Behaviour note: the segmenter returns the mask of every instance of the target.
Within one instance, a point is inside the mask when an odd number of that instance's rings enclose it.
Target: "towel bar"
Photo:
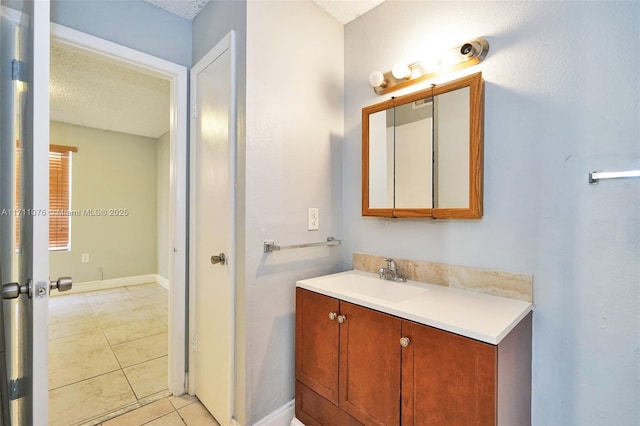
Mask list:
[[[322,246],[335,246],[341,244],[341,240],[338,240],[333,237],[328,237],[326,241],[324,242],[310,243],[293,245],[283,246],[276,245],[273,241],[264,241],[264,253],[269,253],[274,251],[278,251],[287,249],[302,248]]]
[[[613,172],[599,172],[593,171],[589,172],[589,178],[588,182],[591,184],[597,184],[599,180],[604,179],[622,178],[629,177],[640,177],[640,170],[629,170],[631,171]]]

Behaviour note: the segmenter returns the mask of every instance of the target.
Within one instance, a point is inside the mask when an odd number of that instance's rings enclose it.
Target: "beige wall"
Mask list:
[[[156,168],[158,156],[156,139],[113,132],[55,122],[51,122],[51,144],[76,146],[79,151],[72,156],[72,211],[79,215],[71,217],[71,251],[52,252],[50,258],[50,273],[52,278],[60,276],[72,276],[75,284],[157,273],[157,197],[158,189]],[[127,216],[93,216],[86,213],[85,209],[104,209],[108,212],[113,209],[127,209]],[[90,260],[86,263],[81,262],[82,253],[88,253]]]

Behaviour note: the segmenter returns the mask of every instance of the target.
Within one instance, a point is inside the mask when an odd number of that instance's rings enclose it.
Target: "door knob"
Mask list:
[[[409,337],[402,337],[400,340],[400,345],[405,348],[409,346],[410,342],[410,341]]]
[[[56,289],[60,292],[69,291],[72,287],[72,278],[70,277],[61,277],[56,281],[50,281],[50,290]]]
[[[31,288],[31,280],[28,280],[27,284],[21,285],[18,283],[10,283],[2,285],[2,299],[14,299],[23,294],[27,294],[30,298],[31,296],[30,292]]]
[[[334,312],[330,312],[328,316],[331,321],[332,319],[332,321],[336,319],[338,315]]]
[[[225,265],[226,263],[226,257],[224,253],[221,253],[218,255],[211,256],[211,262],[212,264],[216,264],[220,263],[221,265]]]
[[[10,283],[2,285],[2,299],[13,299],[22,294],[27,294],[31,299],[32,295],[32,280],[30,279],[25,285],[21,285],[18,283]],[[69,290],[72,288],[72,279],[69,277],[62,277],[55,281],[51,281],[49,285],[50,290],[57,289],[61,292]],[[46,287],[37,286],[37,296],[43,296],[46,294]]]

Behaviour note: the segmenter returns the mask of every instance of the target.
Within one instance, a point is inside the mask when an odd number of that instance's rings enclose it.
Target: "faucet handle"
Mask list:
[[[384,260],[386,263],[387,261],[387,266],[389,269],[393,269],[395,266],[395,264],[394,259],[385,257]]]

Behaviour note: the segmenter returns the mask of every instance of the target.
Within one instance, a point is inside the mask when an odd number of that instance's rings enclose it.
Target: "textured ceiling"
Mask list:
[[[169,81],[155,77],[62,45],[52,41],[51,47],[50,95],[51,120],[84,126],[156,138],[169,131],[169,108],[170,104]]]
[[[365,13],[384,1],[385,0],[313,0],[316,4],[340,22],[346,24],[361,15]],[[144,0],[188,20],[193,20],[210,0]]]
[[[188,20],[193,20],[198,13],[199,13],[210,0],[144,0]]]
[[[385,0],[312,0],[320,7],[343,24],[346,24],[372,9],[384,1]]]

